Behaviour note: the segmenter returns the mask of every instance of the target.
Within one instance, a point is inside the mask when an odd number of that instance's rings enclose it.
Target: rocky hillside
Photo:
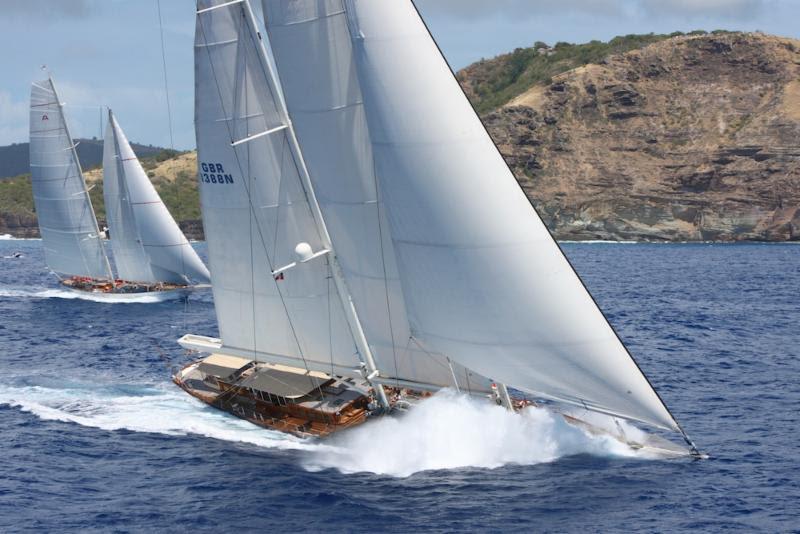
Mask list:
[[[757,34],[724,33],[674,37],[554,76],[547,84],[537,84],[514,96],[499,109],[485,115],[483,119],[524,188],[547,223],[560,239],[707,240],[800,240],[800,41]],[[468,70],[460,73],[466,86],[471,83]]]
[[[800,41],[758,34],[694,32],[688,35],[628,35],[603,44],[596,41],[580,45],[560,43],[551,48],[542,43],[469,66],[457,76],[526,192],[558,239],[662,240],[800,240]],[[192,237],[202,237],[195,177],[196,156],[190,152],[171,159],[163,153],[142,161],[166,204]],[[37,235],[27,177],[0,181],[0,234]],[[95,185],[91,195],[101,220],[103,216],[101,173],[96,170],[87,172],[87,179]]]

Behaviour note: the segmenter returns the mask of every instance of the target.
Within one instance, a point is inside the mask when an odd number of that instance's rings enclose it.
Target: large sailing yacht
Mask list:
[[[76,291],[90,293],[96,296],[113,295],[115,299],[150,294],[158,300],[183,297],[192,282],[209,282],[210,274],[169,213],[150,182],[111,112],[104,142],[104,195],[117,276],[113,272],[98,225],[65,115],[52,78],[31,84],[30,153],[33,194],[48,267],[60,277],[63,286]]]
[[[174,374],[174,382],[199,399],[260,425],[306,436],[321,436],[358,424],[375,414],[407,409],[442,387],[492,399],[513,411],[544,403],[572,423],[593,432],[606,432],[634,448],[645,448],[668,455],[700,455],[613,330],[525,196],[470,105],[410,0],[263,0],[268,43],[264,41],[247,0],[198,0],[195,48],[197,140],[202,209],[213,273],[213,291],[221,338],[187,334],[179,341],[184,348],[207,354]],[[652,436],[635,442],[624,434],[577,418],[575,408],[682,434],[689,448]]]

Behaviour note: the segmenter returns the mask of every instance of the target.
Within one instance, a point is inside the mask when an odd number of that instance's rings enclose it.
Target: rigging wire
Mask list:
[[[168,72],[166,57],[166,50],[161,5],[160,0],[156,0],[159,27],[164,89],[167,112],[168,126],[170,141],[170,148],[174,153],[175,149],[171,106],[169,93]],[[179,247],[181,262],[181,274],[186,282],[190,283],[186,272],[185,251],[185,247],[192,247],[187,238],[185,243],[181,243]],[[176,175],[173,182],[175,187],[176,199],[176,206],[179,210],[182,205],[181,192],[181,185],[179,181],[179,177]],[[189,296],[187,295],[183,303],[183,311],[182,315],[184,332],[187,328],[189,307]],[[180,223],[176,221],[177,223],[180,231]]]
[[[289,310],[288,305],[281,289],[277,282],[273,281],[276,286],[276,290],[287,318],[292,336],[297,346],[299,354],[307,371],[310,371],[301,343]],[[228,115],[225,105],[219,79],[216,72],[202,18],[202,16],[199,21],[199,25],[205,47],[208,57],[209,63],[216,87],[224,117],[233,117],[233,114]],[[248,184],[248,180],[243,179],[242,182],[246,192],[251,219],[255,219],[255,225],[261,245],[266,252],[267,249],[265,239],[257,217],[257,211],[254,205],[250,188]],[[234,147],[233,153],[241,175],[245,176],[243,165],[238,152]],[[235,140],[234,133],[231,128],[230,120],[225,120],[226,128],[232,145]],[[241,17],[245,24],[247,23],[247,15],[243,6],[239,5]],[[265,254],[267,265],[271,273],[274,269],[268,254]],[[323,398],[325,397],[321,387],[317,386]],[[253,38],[252,32],[249,32],[251,40]],[[246,46],[244,47],[245,53],[247,52]],[[253,321],[255,324],[255,316],[253,316]],[[241,34],[237,36],[241,40]],[[267,72],[263,74],[267,77]],[[251,238],[251,247],[253,241]],[[257,43],[253,43],[258,47]]]
[[[377,170],[377,166],[373,157],[373,183],[375,192],[378,229],[378,237],[379,237],[385,296],[390,335],[397,388],[400,389],[399,380],[399,372],[395,337],[391,309],[385,253],[381,216],[381,207],[382,202],[380,196],[378,185]]]
[[[156,0],[160,33],[161,49],[162,62],[164,79],[164,87],[166,99],[167,113],[170,141],[170,147],[173,151],[174,149],[173,126],[172,121],[171,107],[169,95],[168,82],[168,75],[166,59],[164,33],[160,0]]]

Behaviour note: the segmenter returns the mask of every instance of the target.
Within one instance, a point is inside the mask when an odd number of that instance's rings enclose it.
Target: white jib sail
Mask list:
[[[680,428],[611,328],[531,206],[464,95],[411,2],[407,1],[348,0],[346,4],[380,186],[389,219],[412,335],[428,347],[484,375],[532,393],[673,430]]]
[[[290,143],[290,128],[282,109],[251,14],[247,3],[222,0],[202,0],[198,2],[195,47],[195,113],[202,212],[212,268],[212,285],[223,350],[266,360],[283,361],[288,358],[299,365],[315,370],[353,373],[360,363],[331,274],[327,257],[322,255],[273,277],[272,271],[296,261],[295,247],[306,242],[314,253],[324,250],[299,173],[299,163]]]
[[[64,275],[108,279],[112,276],[73,141],[70,135],[62,107],[51,79],[32,83],[30,117],[30,164],[33,195],[47,264],[54,272]]]
[[[166,282],[185,285],[191,281],[205,283],[211,281],[209,272],[180,229],[161,199],[138,160],[114,115],[109,110],[109,119],[104,142],[104,192],[107,220],[118,278],[130,281],[150,283]]]
[[[378,201],[372,153],[359,83],[356,74],[351,42],[342,0],[301,0],[292,2],[265,0],[263,4],[267,33],[289,111],[327,227],[365,333],[382,376],[412,382],[485,391],[489,388],[489,381],[455,363],[450,365],[444,356],[424,352],[411,338],[385,210]]]

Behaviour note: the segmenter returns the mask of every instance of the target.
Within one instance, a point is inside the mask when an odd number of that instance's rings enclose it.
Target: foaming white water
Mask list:
[[[8,405],[31,413],[44,420],[57,420],[110,431],[125,429],[134,431],[172,435],[199,435],[220,440],[246,443],[262,447],[281,449],[300,449],[319,448],[320,446],[283,433],[266,430],[209,407],[170,385],[158,386],[115,386],[99,387],[73,383],[58,387],[34,385],[16,386],[0,384],[0,405]]]
[[[181,295],[141,294],[94,294],[86,292],[73,291],[64,289],[47,289],[33,290],[9,288],[0,288],[0,297],[17,298],[31,298],[46,299],[50,298],[73,299],[83,300],[102,303],[147,303],[160,302],[168,298],[180,298]]]
[[[117,294],[99,293],[94,294],[86,292],[57,289],[50,289],[35,293],[34,296],[41,298],[51,298],[76,299],[102,303],[147,303],[160,302],[172,298],[177,298],[181,296],[179,295],[156,293]]]
[[[13,241],[28,241],[41,240],[41,238],[18,238],[6,233],[7,234],[0,234],[0,241],[4,241],[8,240]]]
[[[331,438],[330,447],[311,451],[305,463],[306,468],[313,471],[332,468],[345,473],[368,472],[405,478],[419,471],[473,467],[496,468],[510,463],[528,465],[550,462],[562,457],[583,453],[608,457],[643,457],[612,437],[592,435],[566,423],[562,417],[542,408],[528,408],[516,415],[498,406],[445,390],[417,405],[402,417],[386,417]]]

